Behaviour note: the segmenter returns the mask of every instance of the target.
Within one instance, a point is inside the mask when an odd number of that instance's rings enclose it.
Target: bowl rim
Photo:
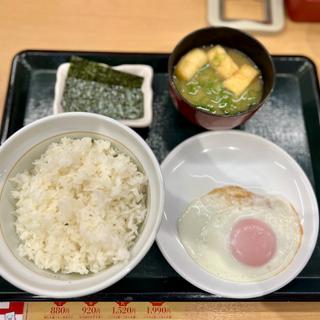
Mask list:
[[[102,290],[116,283],[134,269],[145,256],[155,241],[158,230],[163,216],[164,198],[164,184],[159,163],[151,149],[143,139],[137,133],[127,126],[111,118],[101,115],[91,113],[79,112],[70,112],[44,117],[29,124],[19,130],[9,137],[0,147],[0,152],[4,151],[6,146],[12,144],[26,132],[35,128],[42,124],[61,118],[66,118],[81,117],[84,119],[94,118],[99,121],[104,121],[106,125],[111,123],[116,126],[121,128],[125,135],[131,135],[146,154],[151,162],[152,166],[151,171],[154,172],[154,176],[159,188],[159,193],[157,193],[158,203],[155,213],[153,224],[150,229],[147,239],[141,246],[140,250],[127,262],[123,264],[119,263],[119,270],[114,274],[110,276],[106,276],[98,283],[91,285],[85,284],[80,288],[69,288],[67,291],[65,287],[50,289],[51,284],[47,284],[42,287],[33,284],[23,280],[26,276],[34,273],[34,271],[28,268],[23,262],[19,261],[13,253],[10,256],[10,261],[6,264],[10,266],[13,262],[27,269],[27,274],[23,269],[17,274],[13,271],[9,270],[8,267],[0,265],[0,273],[2,277],[12,284],[21,289],[34,294],[54,298],[74,298],[94,293]],[[11,250],[6,242],[2,229],[0,229],[1,237],[1,245],[11,252]],[[61,134],[66,134],[74,132],[67,127],[66,130],[62,130]],[[54,280],[56,284],[58,282],[62,284],[70,282],[68,280]],[[36,274],[41,278],[51,281],[48,277]],[[80,279],[74,280],[80,282],[90,278],[85,277]],[[124,146],[135,155],[129,146]],[[93,129],[92,133],[102,134]],[[100,273],[90,275],[93,277],[100,275]],[[53,135],[50,133],[47,138]]]
[[[248,33],[234,28],[226,27],[216,27],[210,26],[212,27],[207,27],[198,29],[191,32],[184,36],[176,45],[172,51],[169,57],[168,64],[168,68],[169,82],[170,86],[176,95],[185,103],[190,107],[195,110],[200,112],[211,116],[217,118],[237,118],[247,114],[252,114],[260,108],[264,104],[266,100],[271,94],[274,88],[276,74],[276,70],[271,55],[262,43]],[[237,32],[246,36],[258,45],[266,54],[269,59],[271,65],[272,71],[272,84],[271,88],[264,98],[259,103],[245,111],[239,113],[234,115],[217,115],[210,112],[206,110],[199,108],[185,99],[180,93],[175,84],[173,80],[173,64],[171,69],[170,66],[173,54],[177,48],[181,45],[186,38],[195,34],[208,30],[212,30],[215,29],[223,30],[222,29],[228,30],[233,32]],[[250,56],[249,58],[254,62],[254,60]]]

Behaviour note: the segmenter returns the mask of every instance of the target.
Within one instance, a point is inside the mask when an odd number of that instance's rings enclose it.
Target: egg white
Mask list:
[[[236,198],[232,200],[219,196],[214,193],[211,193],[193,201],[186,209],[178,221],[178,229],[179,237],[188,254],[203,268],[217,277],[228,280],[240,282],[255,282],[264,280],[270,278],[285,269],[290,263],[296,254],[299,248],[302,236],[302,229],[298,215],[290,203],[286,200],[277,196],[267,196],[253,195],[250,201],[240,201]],[[238,221],[246,218],[253,218],[261,220],[270,226],[276,236],[277,244],[276,252],[270,261],[262,266],[256,267],[245,265],[235,259],[231,253],[229,239],[232,228]]]

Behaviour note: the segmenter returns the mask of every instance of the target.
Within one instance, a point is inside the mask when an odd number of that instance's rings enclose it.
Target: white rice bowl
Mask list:
[[[99,291],[113,284],[130,272],[143,258],[153,244],[162,216],[164,198],[163,183],[158,161],[143,139],[131,129],[112,119],[100,115],[80,113],[65,113],[44,118],[22,128],[3,143],[0,149],[0,275],[9,282],[23,290],[42,296],[65,298],[79,297]],[[73,208],[69,207],[70,198],[58,198],[51,195],[50,202],[58,201],[58,207],[65,213],[58,218],[56,212],[48,214],[46,207],[46,217],[38,218],[39,210],[34,211],[33,205],[25,201],[32,195],[36,199],[42,199],[41,205],[45,205],[47,197],[40,186],[49,176],[54,177],[57,169],[71,160],[56,153],[56,161],[59,165],[46,168],[47,178],[34,184],[31,190],[27,190],[33,175],[34,160],[39,159],[51,144],[60,141],[64,136],[80,141],[85,137],[89,138],[83,142],[89,145],[92,139],[107,141],[104,147],[108,148],[108,141],[124,156],[124,162],[133,160],[128,175],[132,182],[125,183],[120,179],[126,187],[125,193],[131,192],[128,201],[123,201],[124,194],[113,184],[109,185],[108,192],[114,192],[113,205],[119,201],[132,212],[122,213],[127,216],[122,219],[117,231],[113,230],[113,213],[108,218],[109,224],[101,224],[103,213],[98,208],[102,202],[107,206],[108,200],[104,192],[91,192],[87,202],[88,208],[98,213],[98,220],[90,220],[86,214],[76,214],[75,208],[81,209],[79,204],[72,203]],[[81,233],[83,249],[76,254],[63,232],[63,227],[69,228],[71,237],[79,237]],[[90,172],[95,167],[89,166],[90,160],[83,174],[89,174],[87,187],[92,186],[93,181]],[[51,248],[47,253],[42,241],[51,243]],[[127,171],[120,163],[111,161],[120,170]],[[32,234],[30,243],[21,241],[21,237],[28,237]],[[41,167],[45,164],[38,161],[34,165]],[[89,154],[88,159],[100,161]],[[41,236],[41,229],[47,234]],[[145,186],[147,192],[141,192]],[[67,183],[63,189],[68,190]],[[59,227],[54,226],[58,220]],[[112,241],[112,246],[106,245]],[[107,228],[110,233],[106,234]]]
[[[96,273],[113,264],[130,260],[130,250],[138,235],[140,226],[145,218],[147,210],[146,204],[147,178],[130,156],[123,152],[117,150],[108,140],[100,139],[92,139],[88,137],[73,139],[69,137],[63,137],[60,141],[50,144],[44,154],[33,162],[34,167],[30,170],[19,173],[11,180],[14,185],[13,196],[16,201],[16,209],[14,213],[16,217],[15,227],[21,243],[18,248],[20,256],[25,257],[34,262],[39,268],[50,270],[54,272],[86,274],[90,272]]]

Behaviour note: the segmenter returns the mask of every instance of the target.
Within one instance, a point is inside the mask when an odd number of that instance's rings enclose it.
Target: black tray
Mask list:
[[[154,120],[149,128],[136,130],[152,148],[160,163],[171,149],[187,138],[205,130],[188,123],[175,109],[168,94],[167,67],[168,54],[147,54],[68,52],[25,51],[18,54],[14,58],[0,135],[2,142],[23,125],[52,113],[56,69],[61,63],[69,61],[70,55],[77,55],[114,65],[126,63],[138,63],[151,65],[154,70],[153,88],[154,92]],[[315,189],[318,201],[320,200],[320,160],[319,89],[315,65],[306,57],[273,56],[277,72],[275,88],[271,96],[263,107],[252,119],[239,129],[260,135],[274,142],[283,148],[296,159],[308,176]],[[199,300],[204,301],[227,300],[201,291],[180,277],[169,265],[162,256],[155,243],[151,250],[143,260],[130,274],[113,286],[96,294],[80,299],[97,301],[112,300],[176,300]],[[281,290],[257,300],[320,300],[320,241],[318,241],[315,251],[309,263],[297,278]],[[0,301],[13,300],[48,300],[48,299],[34,296],[14,287],[0,277]]]

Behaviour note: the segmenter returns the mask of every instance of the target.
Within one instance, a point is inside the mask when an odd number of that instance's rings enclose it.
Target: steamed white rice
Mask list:
[[[147,180],[130,156],[118,151],[109,141],[89,138],[74,139],[65,137],[56,143],[52,143],[40,158],[34,161],[32,171],[18,174],[12,179],[14,186],[13,196],[16,200],[16,231],[21,242],[19,248],[19,254],[34,262],[39,268],[51,270],[54,272],[86,274],[90,272],[95,273],[113,264],[128,260],[130,256],[130,249],[138,236],[139,228],[145,218],[147,210],[146,203],[146,194]]]

